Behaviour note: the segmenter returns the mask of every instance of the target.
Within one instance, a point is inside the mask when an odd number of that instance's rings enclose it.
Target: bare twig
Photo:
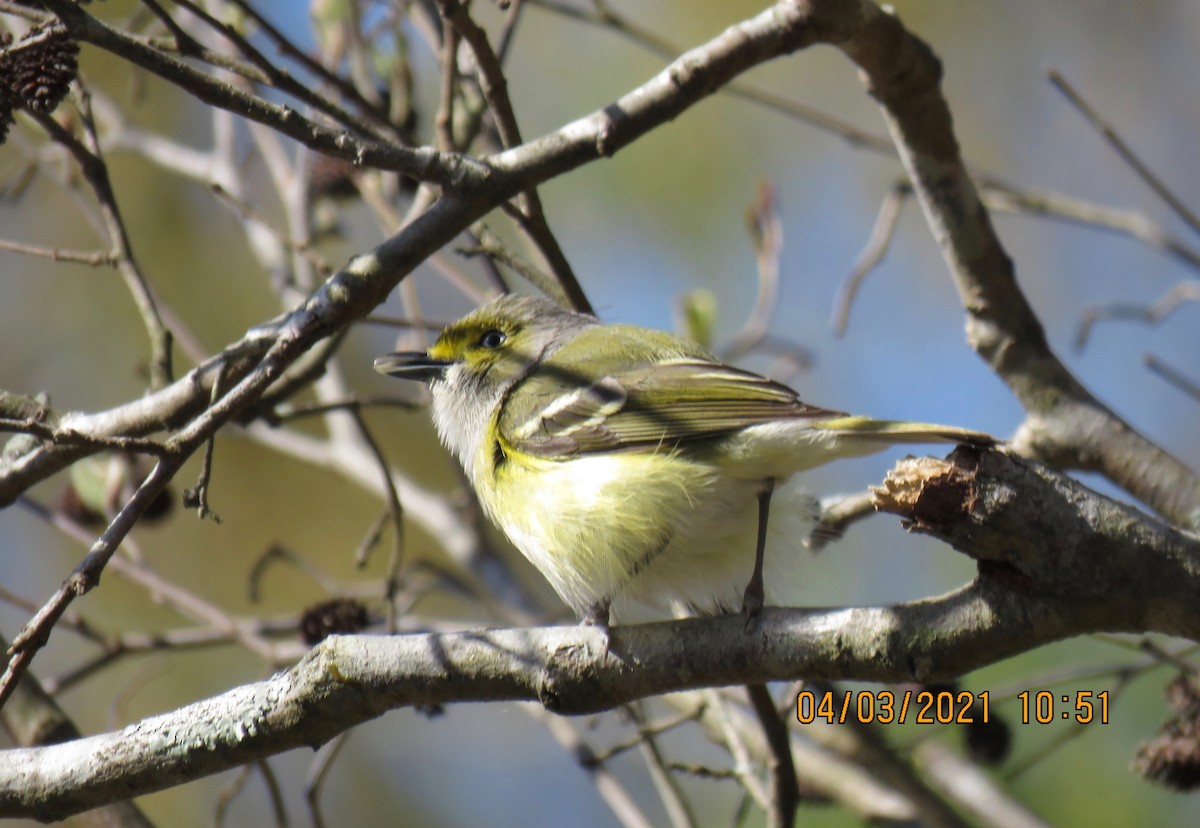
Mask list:
[[[530,716],[544,725],[550,733],[578,762],[587,772],[598,793],[621,825],[627,828],[650,828],[652,824],[642,811],[618,777],[603,762],[597,762],[591,749],[568,720],[552,715],[537,707],[525,706],[525,710]]]
[[[290,238],[286,233],[272,225],[270,221],[251,205],[231,193],[217,182],[210,182],[209,186],[213,193],[230,206],[243,221],[250,221],[264,228],[286,249],[294,253],[298,253],[306,257],[323,277],[329,277],[335,270],[318,251],[314,249],[309,241]]]
[[[912,186],[906,181],[896,183],[883,199],[874,225],[866,244],[853,264],[850,273],[840,289],[834,308],[832,325],[835,335],[840,337],[845,334],[852,305],[863,282],[884,258],[893,238],[904,201],[912,195]]]
[[[248,764],[238,769],[229,781],[217,792],[214,806],[213,821],[214,828],[223,828],[229,806],[244,789],[253,771],[254,765]]]
[[[320,747],[313,760],[306,775],[304,790],[305,799],[315,828],[324,828],[325,823],[320,806],[320,799],[323,786],[339,755],[350,739],[350,733],[342,733]]]
[[[446,156],[429,148],[410,149],[393,142],[355,138],[347,133],[323,126],[301,115],[287,105],[277,104],[239,90],[123,33],[92,16],[69,0],[46,0],[45,4],[62,20],[71,36],[81,41],[91,43],[134,63],[186,90],[207,104],[227,110],[270,127],[319,152],[374,167],[399,172],[419,180],[429,180],[453,188],[461,188],[480,183],[490,177],[487,168],[462,156]]]
[[[395,627],[395,618],[391,614],[394,604],[392,600],[399,585],[399,574],[403,561],[405,533],[404,528],[404,511],[384,453],[358,410],[352,410],[351,414],[362,438],[378,466],[387,496],[386,498],[389,512],[393,525],[392,553],[388,563],[385,587],[389,610],[389,628],[394,631]]]
[[[29,621],[13,641],[8,651],[10,657],[5,671],[0,680],[0,706],[2,706],[30,665],[36,653],[48,640],[52,629],[74,598],[91,590],[98,583],[101,572],[133,525],[182,464],[183,457],[174,454],[163,456],[129,500],[112,520],[85,557],[55,593]]]
[[[1116,233],[1135,239],[1149,247],[1163,251],[1193,270],[1200,271],[1200,253],[1141,212],[1111,207],[1060,194],[1041,191],[1020,190],[992,183],[984,184],[980,194],[984,203],[990,210],[1050,217]]]
[[[969,823],[959,816],[941,794],[929,786],[885,738],[877,726],[860,722],[854,714],[833,726],[809,728],[811,737],[841,755],[850,758],[877,779],[908,799],[921,816],[920,824],[944,828],[968,828]],[[811,681],[808,686],[819,695],[844,692],[828,681]]]
[[[81,447],[96,451],[105,450],[139,453],[155,456],[162,456],[168,453],[168,448],[162,443],[148,439],[133,437],[111,437],[83,434],[67,428],[56,427],[36,418],[19,419],[0,416],[0,433],[7,432],[27,433],[54,445]]]
[[[841,538],[849,526],[874,514],[875,510],[873,493],[867,492],[839,497],[830,502],[822,501],[820,519],[818,523],[812,530],[806,544],[811,551],[818,552],[830,543]]]
[[[497,59],[500,64],[504,64],[512,44],[515,40],[515,35],[520,22],[524,5],[523,0],[511,0],[508,5],[503,27],[496,50]]]
[[[91,267],[106,266],[114,266],[119,260],[119,254],[113,251],[95,251],[69,250],[58,248],[52,248],[4,240],[0,240],[0,249],[48,259],[57,262],[68,262],[85,264]]]
[[[915,759],[923,774],[951,800],[963,806],[979,825],[995,828],[1048,828],[1048,824],[1020,805],[1002,791],[989,775],[951,749],[934,740],[928,740],[917,748]]]
[[[559,293],[558,286],[549,275],[541,271],[509,249],[493,231],[481,222],[473,227],[477,245],[469,247],[465,246],[457,248],[456,252],[468,258],[482,255],[487,260],[502,263],[520,275],[533,285],[548,295]]]
[[[353,103],[358,110],[381,127],[385,127],[396,138],[403,138],[401,132],[397,130],[385,112],[381,112],[375,104],[360,93],[356,87],[312,58],[305,50],[296,45],[246,0],[229,0],[252,20],[257,28],[273,41],[282,54],[301,65],[304,70],[311,73],[322,82],[328,85]]]
[[[895,145],[888,137],[867,131],[819,110],[758,88],[742,81],[733,81],[721,90],[722,94],[749,101],[841,138],[852,146],[892,157],[896,155]],[[606,3],[594,2],[591,11],[554,0],[528,0],[532,5],[578,21],[607,27],[664,60],[671,61],[685,51],[615,10]]]
[[[768,824],[772,828],[790,828],[794,823],[800,795],[796,771],[791,751],[791,744],[787,729],[786,720],[781,718],[766,684],[751,684],[746,689],[753,709],[761,725],[770,753],[768,764],[768,773],[770,781]]]
[[[1200,218],[1175,195],[1161,179],[1157,177],[1122,138],[1114,127],[1103,119],[1100,115],[1057,70],[1050,70],[1049,77],[1050,83],[1065,96],[1101,135],[1118,154],[1153,191],[1195,232],[1200,233]]]
[[[655,734],[646,725],[641,703],[634,703],[626,706],[626,710],[639,729],[637,744],[644,758],[648,772],[674,828],[695,828],[696,819],[675,778],[671,773]],[[690,719],[694,721],[695,717],[691,715]]]
[[[440,10],[472,48],[479,71],[480,87],[495,119],[504,149],[512,149],[523,142],[507,90],[507,84],[500,61],[492,50],[485,33],[470,16],[465,7],[459,0],[438,0]],[[546,259],[571,307],[579,311],[591,313],[593,309],[581,288],[569,263],[549,227],[536,189],[532,187],[522,193],[518,199],[523,219],[519,222]]]
[[[783,229],[774,188],[767,182],[760,180],[754,200],[746,212],[746,223],[754,248],[757,276],[757,292],[755,302],[750,314],[731,343],[721,351],[721,358],[728,360],[734,360],[757,348],[767,337],[770,323],[778,307],[779,273],[779,260],[783,247]]]
[[[1197,382],[1153,355],[1147,354],[1144,359],[1146,367],[1161,376],[1177,388],[1200,402],[1200,386]]]
[[[49,115],[38,113],[31,113],[46,132],[74,157],[94,193],[113,250],[117,257],[116,266],[128,288],[148,333],[151,347],[150,374],[152,388],[161,388],[173,379],[171,359],[171,334],[163,323],[155,299],[141,270],[134,258],[132,244],[116,201],[87,99],[84,93],[80,111],[84,128],[82,142]]]
[[[441,86],[438,110],[435,116],[435,127],[439,149],[443,151],[452,151],[458,149],[454,134],[454,107],[457,89],[458,67],[458,49],[460,41],[458,30],[449,20],[444,20],[443,27],[441,65]]]
[[[596,761],[605,762],[621,754],[638,747],[645,739],[654,737],[671,731],[688,723],[696,721],[704,712],[704,705],[697,705],[694,709],[681,712],[674,716],[659,722],[647,722],[641,713],[634,714],[634,719],[637,725],[637,734],[629,739],[617,742],[602,750],[596,750],[593,754]]]
[[[738,727],[727,700],[717,691],[704,692],[706,711],[717,721],[720,734],[720,742],[734,760],[734,772],[744,792],[744,800],[740,808],[748,808],[751,802],[755,803],[765,812],[769,814],[772,809],[772,801],[770,791],[766,789],[756,775],[754,758],[747,744],[744,732]]]
[[[213,455],[215,447],[215,434],[210,434],[206,440],[198,480],[195,486],[184,491],[183,496],[184,505],[196,509],[197,515],[201,520],[207,518],[218,524],[222,521],[219,516],[209,508],[208,499],[208,494],[211,477]],[[210,403],[214,403],[221,398],[223,373],[219,373],[213,382],[210,399]]]
[[[1076,347],[1081,350],[1086,346],[1091,332],[1096,323],[1103,320],[1122,319],[1132,319],[1139,320],[1149,325],[1156,325],[1172,314],[1187,302],[1200,302],[1200,281],[1185,281],[1177,284],[1151,305],[1128,303],[1117,303],[1092,305],[1085,309],[1076,337]]]

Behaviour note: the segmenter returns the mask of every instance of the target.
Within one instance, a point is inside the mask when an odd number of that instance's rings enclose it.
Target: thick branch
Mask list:
[[[760,629],[748,636],[739,616],[613,628],[608,652],[601,633],[582,627],[478,630],[454,634],[383,637],[351,636],[328,638],[293,670],[111,733],[51,747],[7,751],[0,762],[0,816],[62,817],[109,802],[155,791],[298,747],[319,745],[343,731],[398,707],[471,701],[536,700],[557,713],[581,714],[610,709],[637,698],[684,689],[806,676],[894,682],[927,681],[950,677],[1039,644],[1083,630],[1048,601],[1022,598],[996,583],[978,583],[946,597],[893,607],[837,610],[764,610]]]
[[[972,584],[942,597],[886,607],[825,610],[766,609],[760,626],[748,635],[740,615],[612,628],[607,648],[603,633],[587,627],[482,630],[389,637],[330,637],[290,671],[112,733],[51,747],[8,751],[0,762],[0,816],[54,818],[170,786],[301,746],[317,745],[392,708],[471,701],[536,700],[558,714],[584,714],[610,709],[640,698],[687,689],[800,678],[929,683],[953,678],[1052,641],[1090,632],[1158,632],[1200,639],[1200,541],[1099,494],[1044,466],[995,452],[961,449],[948,460],[904,460],[879,496],[880,504],[980,561],[980,575]]]
[[[1158,631],[1200,641],[1200,541],[1128,505],[1101,496],[1076,481],[1041,464],[996,452],[961,448],[944,461],[931,458],[911,458],[900,463],[877,492],[876,508],[905,517],[911,530],[937,537],[980,562],[980,582],[995,581],[1023,594],[1053,603],[1058,613],[1093,629]]]
[[[941,64],[928,46],[903,28],[897,18],[866,2],[861,4],[863,20],[837,44],[862,70],[870,92],[879,102],[923,208],[928,223],[955,280],[968,316],[967,331],[971,344],[1013,391],[1029,416],[1012,443],[1019,449],[1060,466],[1098,471],[1174,522],[1200,528],[1200,477],[1136,431],[1086,390],[1051,350],[1042,327],[1016,281],[1014,265],[1002,247],[963,162],[954,133],[950,111],[940,88]],[[812,4],[821,8],[848,5],[826,0]]]

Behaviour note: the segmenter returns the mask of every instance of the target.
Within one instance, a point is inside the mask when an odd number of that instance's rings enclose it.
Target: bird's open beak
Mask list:
[[[389,376],[425,382],[441,378],[446,368],[453,363],[448,361],[436,359],[423,352],[395,352],[377,358],[373,364],[374,370]]]

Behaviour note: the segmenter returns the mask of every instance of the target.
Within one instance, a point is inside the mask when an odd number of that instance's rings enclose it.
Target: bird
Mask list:
[[[425,382],[430,389],[432,417],[442,444],[458,459],[484,510],[584,624],[601,626],[665,614],[745,613],[748,630],[766,602],[775,603],[796,580],[796,550],[819,517],[819,502],[803,488],[799,474],[839,458],[867,455],[901,443],[965,443],[988,447],[997,441],[988,434],[963,428],[853,416],[803,402],[793,389],[777,381],[721,362],[697,343],[667,332],[624,324],[607,324],[545,298],[506,294],[445,327],[427,351],[389,353],[375,360],[374,369],[388,376]]]

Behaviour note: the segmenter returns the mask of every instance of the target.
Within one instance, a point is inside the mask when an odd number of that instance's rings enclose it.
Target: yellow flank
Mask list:
[[[484,509],[576,612],[582,616],[598,601],[622,594],[632,579],[647,572],[676,536],[680,526],[697,519],[693,509],[717,481],[712,467],[690,463],[665,451],[589,455],[567,460],[549,460],[514,453],[495,463],[494,457],[480,458],[479,473],[494,475],[495,485],[477,487]],[[521,503],[505,501],[519,491]],[[645,509],[646,502],[655,502],[655,509]]]

